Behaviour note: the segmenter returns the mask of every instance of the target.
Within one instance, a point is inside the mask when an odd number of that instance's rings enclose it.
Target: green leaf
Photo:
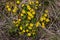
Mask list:
[[[30,21],[33,23],[36,23],[36,18],[34,18]]]
[[[49,2],[48,1],[44,1],[44,5],[47,6],[49,5]]]

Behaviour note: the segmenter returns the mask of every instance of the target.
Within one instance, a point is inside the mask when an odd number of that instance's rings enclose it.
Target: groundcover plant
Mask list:
[[[0,27],[1,31],[0,32],[1,36],[0,34],[1,38],[0,36],[1,40],[59,40],[60,38],[60,4],[59,0],[1,0],[0,3]]]

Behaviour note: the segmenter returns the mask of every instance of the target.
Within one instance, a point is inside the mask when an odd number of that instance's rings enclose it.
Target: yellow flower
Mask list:
[[[22,14],[21,12],[21,16],[25,16]]]
[[[18,9],[16,5],[12,11],[15,12],[13,13],[17,12]]]
[[[31,1],[32,4],[34,4],[34,1]]]
[[[27,22],[26,26],[30,25],[28,24]]]
[[[9,5],[6,5],[6,8],[9,8]]]
[[[14,8],[13,10],[14,14],[16,11]]]
[[[40,20],[41,21],[45,20],[41,17]]]
[[[41,6],[41,4],[38,5]]]
[[[42,28],[45,28],[45,25],[42,25]]]
[[[28,28],[31,29],[33,28],[29,26]]]
[[[34,24],[32,23],[30,23],[31,28]]]
[[[28,11],[27,14],[31,14],[32,13]]]
[[[27,6],[27,7],[30,11],[31,7],[28,5]]]
[[[35,7],[35,9],[38,9],[38,7]]]
[[[18,24],[15,25],[18,27]]]
[[[35,11],[33,11],[32,14],[35,14]]]
[[[22,10],[22,13],[25,13],[25,10]]]
[[[31,33],[34,35],[35,35],[35,32]]]
[[[16,24],[19,24],[21,22],[18,20],[17,19]]]
[[[47,17],[48,16],[45,12],[44,16]]]
[[[13,21],[14,24],[17,22]]]
[[[20,1],[15,2],[18,4],[20,4]]]
[[[42,24],[43,25],[45,25],[43,21]]]
[[[28,20],[31,20],[31,17],[28,16]]]
[[[31,18],[35,17],[30,13],[32,12],[27,12],[28,16],[30,16]]]
[[[36,1],[37,4],[40,2]]]
[[[51,21],[47,18],[46,21],[47,22]]]
[[[30,0],[29,4],[32,5],[32,2]]]
[[[8,8],[8,11],[11,11],[11,8]]]
[[[25,31],[26,30],[21,31],[24,33]]]
[[[18,21],[21,21],[21,19],[18,19]]]
[[[24,4],[22,4],[22,7],[24,7]]]
[[[34,10],[35,9],[31,9],[30,12],[33,12]]]
[[[46,17],[43,16],[43,18],[42,16],[43,20],[46,20]]]
[[[40,22],[37,22],[36,25],[37,28],[40,24],[41,26]]]
[[[20,28],[21,31],[23,29],[21,25]]]
[[[44,21],[41,26],[43,27],[41,28],[45,28],[45,26]]]
[[[18,9],[16,5],[14,8],[16,11]]]
[[[26,28],[26,32],[29,32],[28,28],[27,30]]]
[[[31,36],[31,33],[28,33],[27,36]]]
[[[45,10],[45,13],[48,13],[48,10]]]

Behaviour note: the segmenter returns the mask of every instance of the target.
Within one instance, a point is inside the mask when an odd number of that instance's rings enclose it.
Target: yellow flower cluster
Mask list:
[[[37,23],[36,21],[36,25],[35,23],[36,27],[37,27],[41,25],[39,21]]]
[[[34,2],[36,3],[35,9],[38,9],[39,3],[38,1]]]
[[[11,11],[10,5],[8,5],[8,2],[6,6],[6,7],[9,12]]]
[[[21,15],[22,17],[24,14],[28,14],[27,15],[28,20],[32,20],[30,19],[34,18],[35,12],[35,10],[30,7],[31,6],[27,4],[27,5],[22,4],[22,7],[26,6],[26,9],[29,11],[25,12],[27,11],[23,9]]]
[[[15,23],[15,25],[18,27],[19,26],[19,29],[20,31],[19,31],[19,34],[25,34],[26,33],[26,36],[29,36],[29,37],[33,35],[36,35],[36,29],[38,29],[39,26],[41,26],[42,28],[45,28],[45,26],[46,24],[45,23],[48,23],[51,20],[48,18],[48,14],[47,14],[48,13],[48,10],[45,10],[45,13],[42,16],[39,21],[35,22],[35,24],[31,22],[28,22],[28,21],[31,21],[32,19],[31,20],[25,19],[25,20],[22,19],[19,19],[17,21],[13,21],[13,23]],[[33,15],[35,15],[35,12],[34,9],[31,8],[31,9],[28,9],[27,13],[26,10],[22,9],[22,12],[20,16],[26,16],[24,14],[27,14],[27,17],[34,18],[34,16]],[[22,22],[21,20],[25,21],[25,22]],[[23,24],[20,24],[23,23]],[[31,10],[29,11],[29,10]],[[27,23],[26,22],[27,21]],[[25,21],[26,20],[26,21]],[[28,21],[27,20],[28,20]]]
[[[40,4],[38,0],[29,0],[29,5],[33,5],[31,6],[35,5],[34,8],[37,9],[38,9],[38,6],[41,6],[41,2]]]
[[[14,23],[17,28],[18,26],[19,32],[19,34],[26,34],[26,36],[30,36],[28,37],[36,35],[36,33],[38,29],[39,25],[40,26],[43,28],[45,28],[45,26],[50,20],[48,17],[48,10],[45,10],[43,16],[42,14],[42,18],[41,16],[40,18],[37,22],[36,14],[38,13],[34,10],[39,8],[38,7],[38,6],[42,6],[41,5],[38,0],[36,2],[34,1],[29,1],[29,3],[27,4],[23,4],[21,5],[21,9],[19,13],[19,18],[18,19],[13,21],[13,23]],[[7,4],[6,7],[9,12],[13,11],[12,12],[12,13],[16,13],[18,9],[17,5],[13,6],[13,10],[12,7],[9,7],[11,6]],[[20,4],[20,1],[19,0],[15,2],[18,4]],[[34,6],[35,7],[32,6],[33,4]],[[36,5],[35,6],[35,4],[36,4]]]
[[[16,5],[12,11],[14,13],[16,13],[18,9]]]
[[[31,1],[29,0],[29,4],[31,5],[34,4],[34,1]]]
[[[20,28],[19,29],[21,30],[21,32],[19,32],[19,34],[23,34],[26,33],[27,36],[31,36],[36,34],[35,31],[34,32],[32,28],[33,28],[33,26],[34,24],[30,23],[29,26],[27,26],[27,29],[23,29],[23,26],[20,26]],[[31,30],[32,30],[32,31]]]
[[[22,19],[23,21],[27,20],[29,21],[33,19],[35,14],[35,10],[32,8],[31,7],[31,6],[27,4],[28,5],[22,4],[22,8],[23,8],[20,14],[21,17],[23,18],[23,16],[28,15],[25,17],[28,17],[24,20]],[[20,25],[19,30],[22,30],[18,33],[21,34],[27,33],[26,34],[27,36],[31,36],[36,34],[36,32],[31,30],[35,30],[37,29],[33,29],[35,24],[30,22],[26,22],[28,23],[25,23],[24,27],[23,25]],[[37,27],[39,25],[38,21],[37,23]],[[27,10],[24,9],[25,7],[26,9]],[[35,28],[37,28],[36,26]],[[21,21],[21,23],[22,23],[22,22]],[[23,24],[24,24],[24,23],[23,22]],[[32,32],[32,33],[31,34],[31,32]]]
[[[28,17],[30,17],[30,20],[31,20],[31,18],[33,18],[34,17],[31,12],[27,12],[28,15]],[[29,19],[29,18],[28,18]]]
[[[8,2],[7,1],[6,6],[7,11],[11,12],[16,13],[18,9],[17,7],[18,6],[12,3],[14,2]],[[13,6],[13,10],[12,8]]]
[[[23,17],[25,13],[26,13],[24,9],[22,9],[21,17],[22,15]]]
[[[33,17],[34,19],[35,12],[34,8],[33,10],[29,5],[27,5],[27,9],[30,10],[26,13],[28,14],[28,18],[30,21]]]
[[[41,24],[42,28],[45,28],[46,22],[47,24],[50,20],[48,17],[48,13],[47,15],[48,11],[49,10],[45,10],[45,13],[43,15],[40,19]]]
[[[20,4],[20,1],[18,0],[15,2],[18,4]]]
[[[13,23],[18,27],[20,23],[21,19],[16,20],[18,21],[13,20]]]
[[[42,28],[45,28],[45,26],[46,24],[45,23],[48,23],[50,21],[48,17],[48,14],[47,13],[48,13],[48,10],[45,10],[45,13],[42,15],[42,17],[40,17],[40,20],[34,23],[33,22],[28,22],[26,23],[26,21],[31,21],[32,19],[34,20],[33,18],[35,18],[36,13],[35,13],[35,10],[31,7],[31,5],[28,4],[25,5],[25,4],[22,4],[22,11],[21,10],[20,17],[22,18],[16,21],[16,22],[12,22],[15,23],[16,26],[19,26],[19,29],[20,31],[19,31],[19,34],[25,34],[26,33],[27,36],[32,36],[32,35],[36,35],[36,30],[39,26],[42,26]],[[39,4],[39,2],[38,1],[36,1],[37,4]],[[25,18],[25,16],[27,17]],[[25,19],[23,19],[24,17]],[[35,31],[32,31],[35,30]],[[23,20],[21,21],[21,20]],[[25,21],[25,20],[27,20]],[[32,2],[33,3],[33,2]],[[20,21],[19,21],[20,20]]]

